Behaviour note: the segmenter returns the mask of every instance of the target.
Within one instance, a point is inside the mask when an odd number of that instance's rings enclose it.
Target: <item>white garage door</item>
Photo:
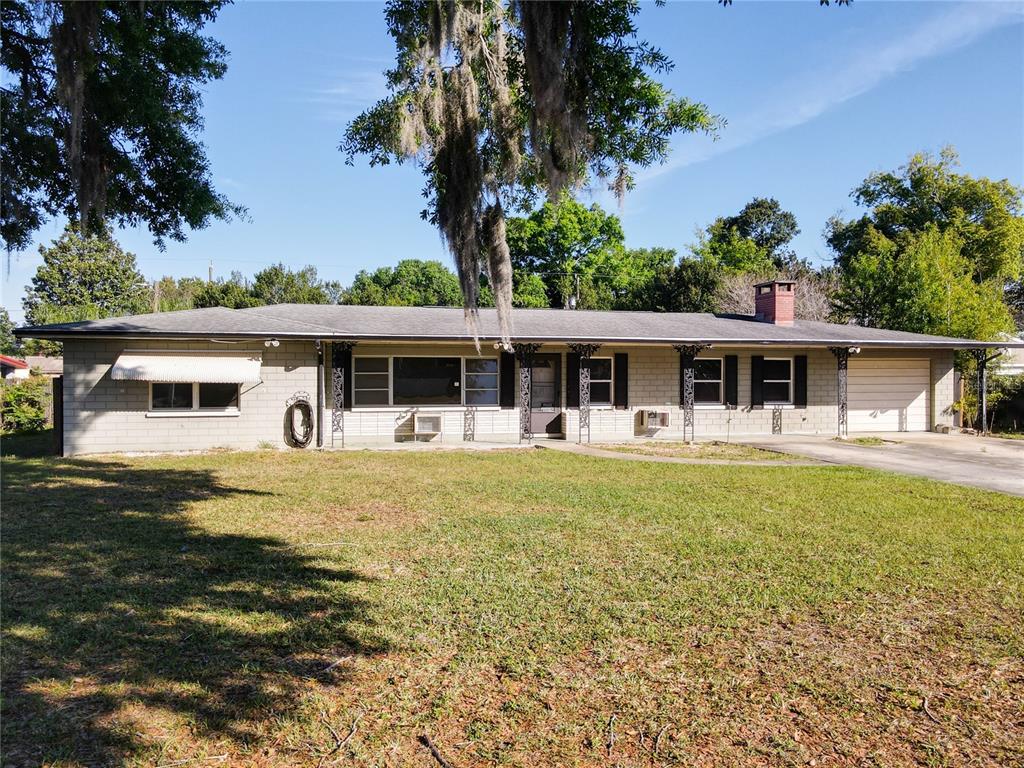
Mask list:
[[[849,417],[848,426],[850,431],[928,431],[929,412],[930,370],[928,359],[871,359],[851,357],[849,362],[848,397]]]

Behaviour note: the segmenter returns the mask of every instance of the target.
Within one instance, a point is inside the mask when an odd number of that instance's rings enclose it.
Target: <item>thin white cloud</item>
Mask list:
[[[811,121],[846,102],[872,90],[889,78],[911,69],[927,60],[970,44],[997,28],[1024,22],[1024,5],[1017,2],[999,3],[968,3],[955,6],[928,20],[907,35],[858,50],[839,68],[822,67],[818,62],[812,71],[791,79],[748,113],[730,121],[717,142],[685,138],[674,147],[673,156],[667,163],[644,170],[638,174],[638,181],[649,180],[683,167],[701,162]]]
[[[328,85],[307,92],[302,98],[303,102],[320,106],[322,118],[331,120],[346,121],[387,95],[388,91],[382,66],[381,70],[368,70],[347,72],[332,79]]]

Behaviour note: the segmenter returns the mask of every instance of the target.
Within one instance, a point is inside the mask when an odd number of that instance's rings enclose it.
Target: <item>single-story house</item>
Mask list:
[[[302,438],[293,406],[304,416],[310,444],[326,447],[422,439],[446,442],[548,439],[613,440],[644,436],[685,439],[732,434],[807,433],[831,435],[862,431],[927,431],[951,426],[954,395],[954,349],[984,350],[1006,345],[793,319],[793,282],[777,281],[756,286],[756,315],[515,309],[510,347],[502,347],[495,310],[480,309],[475,340],[460,308],[315,305],[276,305],[245,309],[210,308],[17,329],[17,336],[57,340],[64,343],[63,448],[65,455],[118,451],[158,451],[279,445]]]
[[[12,379],[27,378],[31,375],[28,363],[24,360],[5,355],[0,355],[0,378],[5,379]]]
[[[63,375],[63,361],[61,357],[57,357],[38,355],[29,355],[25,357],[25,361],[33,373],[51,378],[57,377]]]

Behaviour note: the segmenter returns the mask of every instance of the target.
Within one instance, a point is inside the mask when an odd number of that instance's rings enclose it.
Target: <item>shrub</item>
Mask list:
[[[42,376],[33,376],[27,379],[18,379],[5,381],[2,386],[2,398],[0,398],[0,420],[4,433],[38,431],[44,429],[47,423],[47,406],[51,397],[51,384],[49,378]]]

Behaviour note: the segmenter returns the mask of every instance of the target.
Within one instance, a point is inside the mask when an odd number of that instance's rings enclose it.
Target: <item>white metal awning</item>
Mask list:
[[[261,381],[260,374],[262,359],[261,353],[249,351],[240,352],[220,351],[213,352],[176,350],[172,351],[135,351],[127,350],[118,357],[111,370],[112,380],[133,381],[180,382],[257,384]]]

